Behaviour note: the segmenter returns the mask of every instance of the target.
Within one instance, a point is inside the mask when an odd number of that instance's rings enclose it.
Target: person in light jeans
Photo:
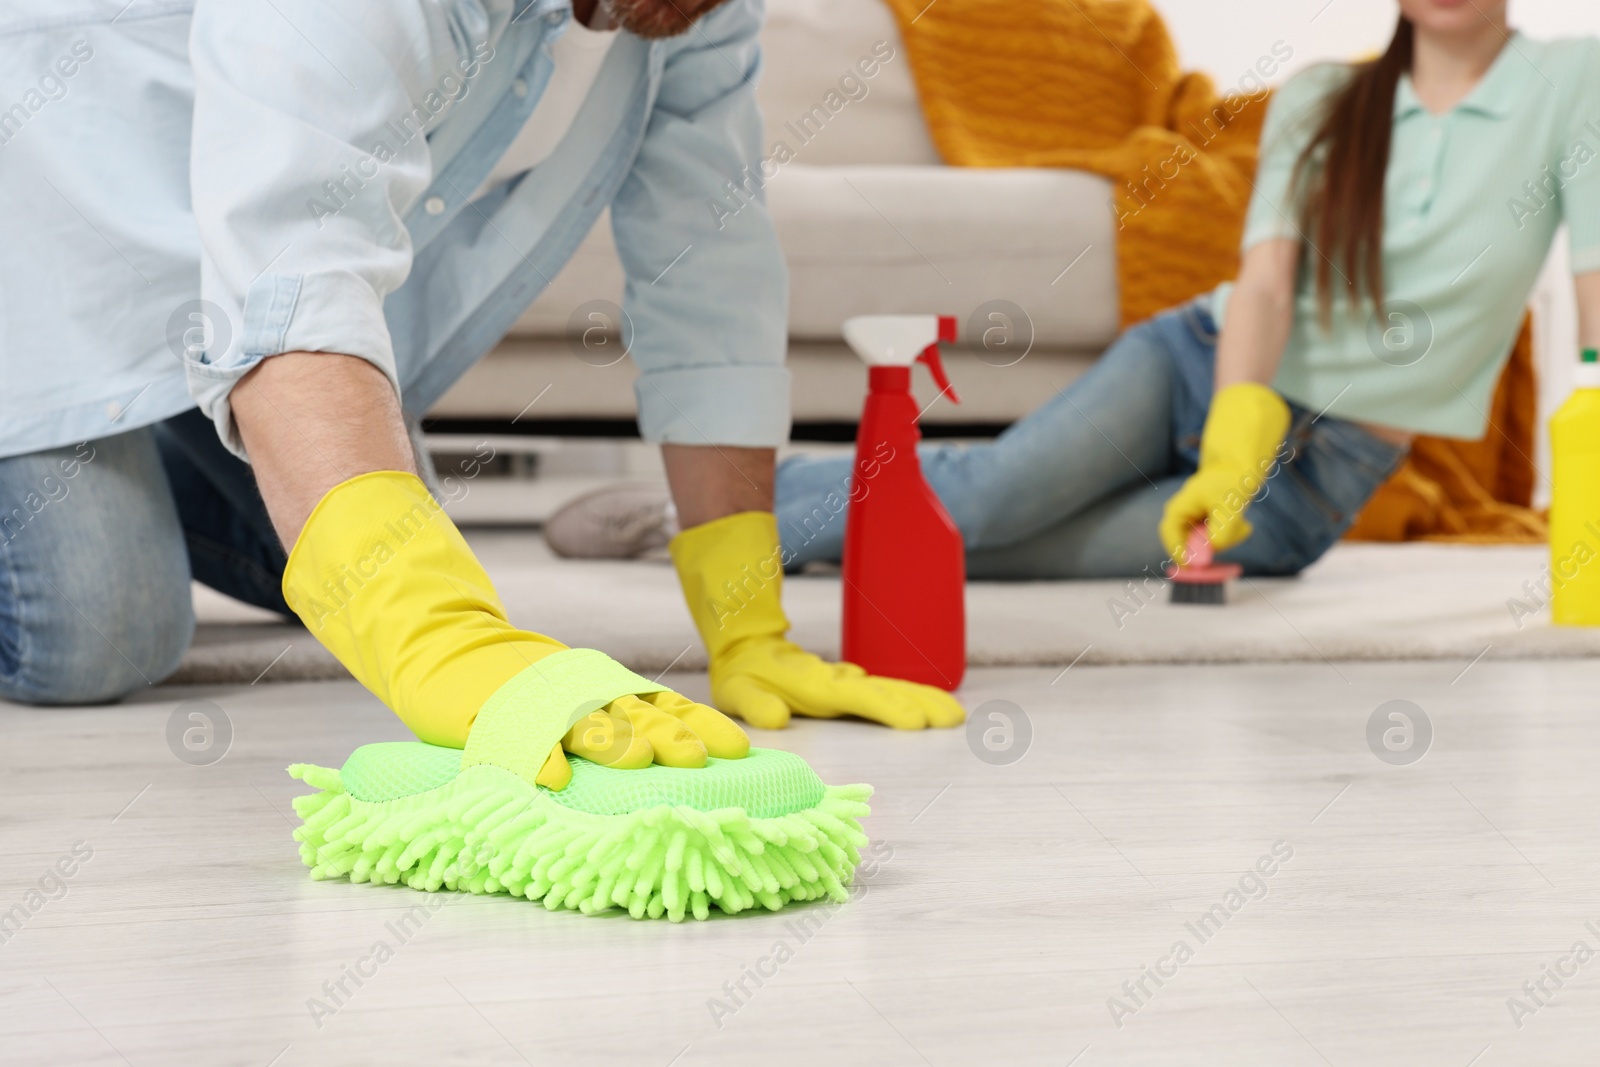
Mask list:
[[[1476,440],[1486,432],[1492,393],[1510,354],[1532,288],[1559,226],[1569,226],[1582,344],[1600,347],[1600,168],[1574,163],[1600,148],[1600,40],[1585,38],[1540,42],[1509,29],[1505,3],[1402,0],[1400,20],[1386,52],[1368,63],[1316,65],[1292,77],[1275,95],[1266,120],[1236,281],[1126,330],[1087,373],[989,443],[921,445],[921,470],[964,536],[969,576],[988,579],[1157,578],[1186,557],[1187,536],[1202,523],[1220,556],[1254,575],[1294,575],[1325,553],[1402,461],[1417,433]],[[790,567],[841,559],[853,476],[849,458],[800,455],[786,460],[777,471],[776,510]],[[578,501],[548,524],[552,546],[569,555],[631,555],[670,531],[670,509],[635,492]]]
[[[1162,577],[1170,558],[1157,533],[1166,504],[1199,467],[1201,438],[1210,404],[1218,338],[1207,296],[1128,329],[1087,373],[990,442],[925,444],[917,449],[922,472],[960,531],[967,549],[969,577],[984,579]],[[1348,420],[1292,405],[1291,429],[1279,448],[1276,467],[1248,511],[1255,533],[1222,555],[1256,576],[1294,574],[1315,560],[1346,530],[1361,507],[1406,456],[1406,449]],[[777,514],[794,567],[842,558],[844,522],[818,520],[830,514],[828,496],[850,483],[852,457],[800,455],[782,461],[777,472]]]

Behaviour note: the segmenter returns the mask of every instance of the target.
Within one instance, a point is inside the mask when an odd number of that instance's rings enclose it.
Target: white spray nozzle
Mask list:
[[[869,315],[853,317],[845,321],[842,328],[843,337],[859,357],[872,366],[910,366],[929,345],[937,344],[941,340],[940,317],[932,315]]]
[[[909,367],[919,361],[927,365],[941,391],[959,404],[959,399],[945,374],[939,354],[939,343],[956,341],[957,327],[955,317],[928,315],[869,315],[852,317],[843,323],[842,333],[849,346],[870,366],[890,366]]]

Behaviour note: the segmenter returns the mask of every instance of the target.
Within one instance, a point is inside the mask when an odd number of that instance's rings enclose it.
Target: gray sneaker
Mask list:
[[[614,559],[637,558],[661,551],[678,531],[669,493],[664,486],[631,484],[605,488],[580,496],[564,506],[544,523],[544,535],[553,553],[566,558]]]

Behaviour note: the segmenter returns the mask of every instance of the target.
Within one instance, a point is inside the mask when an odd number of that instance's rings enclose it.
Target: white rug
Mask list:
[[[1536,592],[1549,558],[1539,547],[1341,544],[1299,578],[1235,582],[1224,607],[1173,606],[1165,588],[1106,582],[972,583],[967,600],[969,661],[973,666],[1330,660],[1536,658],[1600,656],[1600,629],[1553,628]],[[516,622],[574,645],[600,648],[636,670],[653,675],[666,669],[704,669],[705,657],[686,611],[671,566],[665,563],[569,562],[552,558],[536,531],[476,531],[469,534]],[[343,669],[305,632],[200,588],[195,596],[202,627],[174,681],[216,683],[339,677]],[[824,655],[837,655],[840,596],[837,577],[805,576],[786,579],[786,601],[796,641]]]

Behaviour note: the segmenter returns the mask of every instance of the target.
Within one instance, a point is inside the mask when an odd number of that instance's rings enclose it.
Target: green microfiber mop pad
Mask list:
[[[405,884],[415,889],[507,893],[586,913],[622,906],[635,918],[706,919],[712,905],[727,913],[828,896],[843,901],[867,837],[860,830],[870,786],[827,787],[798,756],[759,747],[742,760],[709,760],[706,769],[649,768],[617,771],[572,756],[573,782],[556,793],[491,764],[462,769],[460,751],[411,742],[364,745],[338,771],[300,763],[288,772],[322,791],[293,801],[305,824],[294,832],[313,877]]]
[[[731,914],[759,905],[775,911],[793,900],[845,899],[866,838],[858,821],[868,814],[869,785],[826,786],[799,756],[755,747],[741,760],[710,759],[704,768],[611,769],[570,755],[572,781],[559,793],[532,782],[540,761],[579,713],[553,710],[565,695],[557,692],[549,707],[540,707],[525,673],[503,690],[518,700],[486,703],[465,752],[416,742],[371,743],[356,750],[339,770],[297,763],[288,772],[321,791],[293,801],[304,824],[294,832],[312,876],[482,893],[503,892],[590,914],[616,905],[636,918],[706,919],[712,906]],[[558,655],[580,663],[555,664],[554,680],[568,667],[610,678],[623,691],[646,683],[596,652],[573,650]],[[513,721],[525,727],[504,760],[495,756]]]

